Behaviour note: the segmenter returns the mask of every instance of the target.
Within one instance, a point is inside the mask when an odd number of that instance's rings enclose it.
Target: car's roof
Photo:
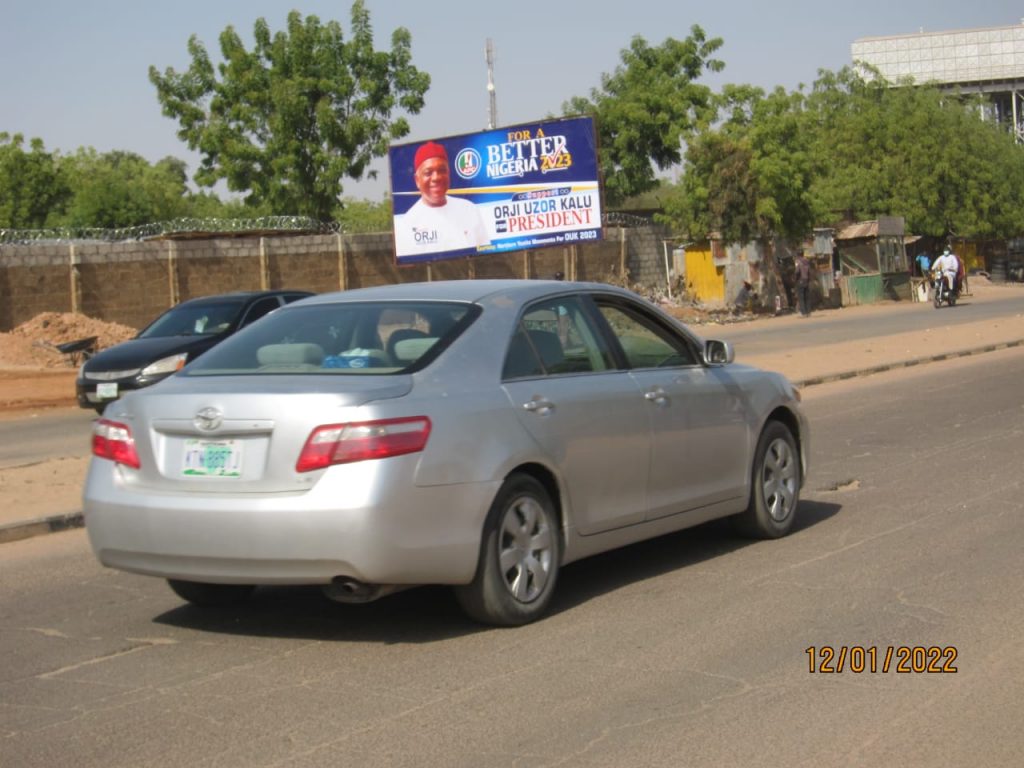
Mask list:
[[[520,302],[555,292],[567,292],[583,290],[610,292],[623,292],[619,289],[605,284],[548,280],[510,279],[469,279],[395,284],[321,294],[303,301],[304,305],[342,301],[450,301],[470,303],[481,303],[496,297],[505,297]]]

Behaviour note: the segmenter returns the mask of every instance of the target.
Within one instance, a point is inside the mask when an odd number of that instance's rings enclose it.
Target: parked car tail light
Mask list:
[[[416,417],[343,424],[326,425],[316,428],[307,439],[296,465],[297,472],[306,472],[337,464],[384,458],[422,451],[430,435],[431,423],[428,417]]]
[[[92,451],[94,456],[106,459],[138,469],[141,465],[130,428],[125,424],[105,419],[98,419],[93,424]]]

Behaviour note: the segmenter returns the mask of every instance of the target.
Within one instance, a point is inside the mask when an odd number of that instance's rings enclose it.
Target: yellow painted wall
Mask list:
[[[714,264],[710,243],[700,243],[687,246],[685,256],[685,265],[686,284],[688,295],[693,299],[704,302],[725,302],[725,274],[724,267],[719,267]]]
[[[952,250],[960,257],[966,270],[977,269],[985,269],[985,261],[983,256],[979,252],[978,244],[974,242],[964,241],[957,242]]]

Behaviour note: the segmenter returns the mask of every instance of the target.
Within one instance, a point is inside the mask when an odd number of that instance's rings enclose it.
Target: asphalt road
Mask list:
[[[817,311],[794,327],[791,322],[763,323],[740,323],[716,326],[700,326],[696,329],[704,336],[721,338],[731,342],[746,355],[770,354],[812,343],[817,345],[880,337],[892,334],[921,331],[947,325],[951,326],[1017,315],[1024,311],[1024,293],[1014,289],[1001,298],[988,295],[984,298],[964,296],[956,306],[936,309],[930,304],[903,302],[847,309]]]
[[[158,580],[101,570],[80,530],[3,545],[0,573],[0,751],[3,765],[100,767],[515,766],[1018,766],[1024,746],[1019,717],[1024,678],[1019,639],[1024,633],[1021,437],[1024,433],[1024,350],[1012,350],[812,388],[804,396],[814,430],[812,469],[796,533],[780,541],[754,543],[735,538],[721,522],[574,564],[565,569],[549,618],[514,630],[483,629],[464,619],[445,589],[416,589],[366,606],[336,606],[309,589],[262,589],[242,611],[211,614],[183,604]]]
[[[63,408],[52,411],[43,411],[34,416],[14,419],[0,419],[0,469],[13,466],[18,466],[56,458],[84,456],[90,453],[91,424],[96,415],[94,411],[77,408]]]

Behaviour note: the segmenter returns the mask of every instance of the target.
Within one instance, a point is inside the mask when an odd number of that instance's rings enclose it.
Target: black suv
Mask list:
[[[80,406],[102,412],[107,403],[120,397],[123,392],[149,386],[173,373],[230,335],[281,306],[315,294],[305,291],[274,290],[268,291],[239,292],[203,297],[182,302],[163,313],[132,339],[104,350],[87,359],[80,368],[76,382],[77,399]]]

